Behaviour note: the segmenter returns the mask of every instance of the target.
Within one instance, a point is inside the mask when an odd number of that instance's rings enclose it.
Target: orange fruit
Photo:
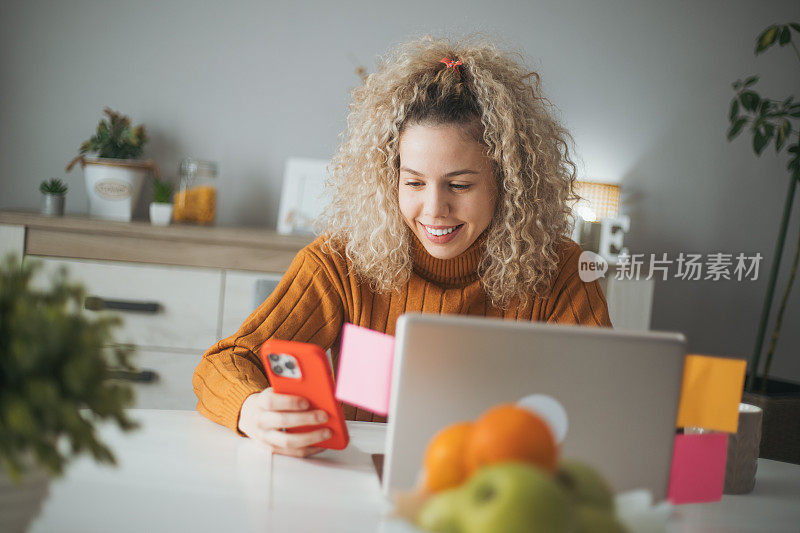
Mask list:
[[[468,475],[484,465],[506,461],[525,461],[551,472],[556,471],[558,458],[558,448],[549,426],[542,418],[524,407],[513,404],[503,404],[487,410],[475,423],[464,448],[464,464]]]
[[[429,443],[424,456],[425,477],[425,488],[431,491],[438,491],[461,484],[466,478],[466,472],[463,460],[465,443],[472,430],[473,424],[469,422],[460,422],[445,427],[432,437]]]

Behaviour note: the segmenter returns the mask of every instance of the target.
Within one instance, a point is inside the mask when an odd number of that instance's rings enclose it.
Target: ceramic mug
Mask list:
[[[763,412],[761,408],[750,404],[740,403],[738,425],[736,434],[729,434],[728,439],[725,478],[723,493],[728,494],[745,494],[751,492],[755,485],[755,480],[761,435]],[[688,434],[719,433],[716,431],[711,431],[695,427],[688,427],[683,431]]]
[[[761,435],[763,412],[761,408],[753,405],[740,403],[739,408],[739,417],[737,433],[729,436],[728,443],[724,494],[743,494],[751,492],[754,488]]]

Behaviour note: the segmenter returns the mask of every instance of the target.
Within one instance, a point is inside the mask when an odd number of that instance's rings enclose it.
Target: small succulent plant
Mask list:
[[[172,184],[166,181],[163,181],[158,178],[154,178],[154,203],[171,203],[171,197],[174,188]]]
[[[61,179],[57,178],[52,178],[48,180],[43,180],[40,185],[39,189],[41,193],[46,194],[61,195],[67,193],[68,187]]]

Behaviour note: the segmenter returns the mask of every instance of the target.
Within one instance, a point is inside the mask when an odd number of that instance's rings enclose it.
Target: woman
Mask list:
[[[567,149],[568,132],[552,117],[548,103],[541,95],[539,77],[489,43],[453,43],[428,37],[401,45],[388,53],[362,86],[353,91],[346,135],[332,162],[329,183],[334,197],[320,223],[321,237],[299,252],[276,289],[234,334],[207,350],[195,372],[193,383],[200,413],[280,453],[303,457],[322,450],[312,445],[327,438],[325,429],[302,433],[287,433],[279,429],[323,422],[325,413],[310,411],[304,398],[272,393],[257,353],[261,343],[270,338],[311,342],[333,351],[333,371],[338,369],[338,337],[345,321],[393,335],[397,318],[404,312],[447,313],[611,327],[606,302],[597,282],[583,283],[578,276],[577,262],[581,249],[568,236],[575,170]],[[343,405],[347,419],[385,421],[350,405]]]

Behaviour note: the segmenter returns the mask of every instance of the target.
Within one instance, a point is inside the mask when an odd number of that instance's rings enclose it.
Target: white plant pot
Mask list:
[[[124,221],[131,221],[133,210],[138,200],[144,180],[149,170],[144,161],[100,158],[85,158],[84,172],[89,199],[91,216],[108,219]]]
[[[150,220],[152,225],[163,226],[169,225],[172,217],[173,208],[173,204],[169,203],[158,203],[152,202],[149,208]]]
[[[30,470],[24,474],[20,485],[13,484],[4,469],[0,469],[0,531],[10,533],[24,533],[40,512],[42,504],[49,492],[49,486],[51,477],[47,471],[37,467]]]

